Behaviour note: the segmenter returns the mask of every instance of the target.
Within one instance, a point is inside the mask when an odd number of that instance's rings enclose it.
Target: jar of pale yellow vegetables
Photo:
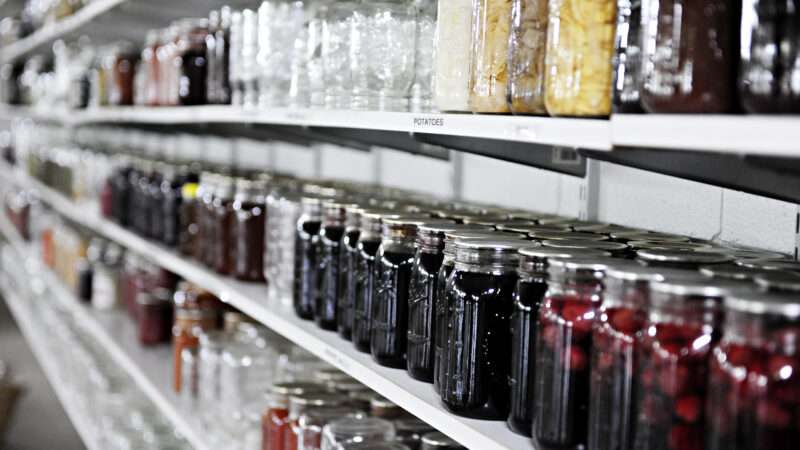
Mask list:
[[[508,55],[512,4],[512,0],[474,0],[473,15],[472,66],[470,85],[469,107],[472,112],[481,113],[508,113],[509,109],[507,97],[508,77]]]

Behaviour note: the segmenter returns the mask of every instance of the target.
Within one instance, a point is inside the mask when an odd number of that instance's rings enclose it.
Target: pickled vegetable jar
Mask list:
[[[515,114],[546,114],[545,101],[545,58],[548,18],[548,0],[513,0],[511,32],[509,54],[509,86],[510,110]]]
[[[512,0],[476,0],[474,4],[472,33],[472,65],[470,83],[469,107],[472,112],[485,113],[505,113],[509,112],[507,97],[507,91],[509,74],[508,65],[508,55],[512,4]]]
[[[438,2],[438,19],[436,31],[436,46],[434,68],[434,105],[441,111],[469,111],[470,64],[472,53],[472,13],[473,9],[472,0],[450,0]]]

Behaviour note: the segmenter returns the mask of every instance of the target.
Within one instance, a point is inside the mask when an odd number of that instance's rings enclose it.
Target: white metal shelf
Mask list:
[[[76,318],[100,345],[106,350],[117,365],[128,374],[142,391],[196,450],[210,450],[203,435],[186,419],[187,415],[178,408],[178,396],[171,391],[172,381],[172,351],[169,346],[147,349],[139,347],[133,322],[121,312],[104,313],[87,308],[76,298],[56,276],[35,257],[5,216],[0,213],[0,231],[10,243],[21,260],[33,265],[37,268],[36,273],[46,285],[59,303]],[[36,332],[26,336],[30,341],[37,339]]]
[[[37,190],[41,199],[62,215],[97,232],[127,248],[147,256],[159,265],[204,288],[258,321],[324,360],[332,364],[439,430],[471,449],[482,450],[517,450],[534,448],[529,439],[511,432],[504,422],[469,419],[454,415],[445,410],[431,385],[411,379],[405,371],[382,367],[373,362],[370,355],[359,352],[349,343],[340,339],[336,333],[319,329],[314,323],[298,319],[284,298],[271,298],[265,285],[239,282],[230,278],[221,276],[166,248],[140,237],[110,221],[104,219],[96,212],[71,201],[37,181],[17,171],[10,172],[7,166],[0,164],[0,175],[7,179],[16,178],[17,182]]]

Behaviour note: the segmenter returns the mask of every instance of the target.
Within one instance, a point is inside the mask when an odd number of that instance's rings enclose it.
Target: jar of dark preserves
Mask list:
[[[129,46],[123,46],[118,52],[114,61],[113,70],[113,81],[109,99],[110,105],[133,105],[134,93],[134,77],[139,57]]]
[[[137,294],[136,301],[138,309],[138,331],[139,341],[141,345],[148,346],[169,342],[171,336],[173,311],[170,291],[163,289],[159,289],[152,292],[140,292]]]
[[[441,364],[443,368],[440,390],[441,400],[449,410],[458,415],[486,419],[504,419],[508,416],[510,395],[508,381],[510,374],[510,359],[507,352],[511,345],[510,321],[514,306],[513,293],[517,281],[518,251],[526,242],[519,240],[458,239],[455,243],[455,266],[447,281],[446,293],[445,344]]]
[[[320,261],[321,291],[318,297],[315,314],[315,321],[319,327],[328,330],[337,330],[338,322],[338,301],[342,297],[343,287],[341,283],[341,257],[343,250],[343,242],[345,231],[346,211],[348,207],[354,207],[358,205],[331,200],[323,203],[323,222],[320,237],[321,256]]]
[[[536,336],[536,372],[533,408],[532,412],[534,419],[532,430],[533,440],[537,447],[549,449],[586,449],[590,384],[589,358],[592,346],[592,327],[602,298],[604,273],[607,269],[604,259],[592,258],[571,258],[567,259],[550,259],[548,289],[539,313],[539,321]]]
[[[201,173],[200,181],[197,192],[197,200],[195,212],[198,228],[198,232],[195,238],[194,255],[195,259],[199,261],[208,267],[213,267],[215,256],[214,257],[215,246],[213,245],[215,233],[214,208],[214,196],[216,188],[216,183],[219,175],[208,172]]]
[[[677,0],[653,0],[642,4],[643,50],[641,97],[644,108],[651,113],[730,113],[736,105],[736,73],[740,11],[738,2],[727,0],[712,0],[688,4]]]
[[[211,244],[214,248],[214,262],[212,266],[216,272],[225,275],[230,275],[234,273],[234,263],[236,259],[236,243],[234,231],[235,214],[233,208],[235,179],[225,176],[219,176],[215,184],[213,204],[213,227],[214,233]]]
[[[147,201],[147,197],[149,185],[149,178],[152,172],[153,163],[145,160],[136,160],[135,167],[129,174],[129,181],[131,192],[130,209],[126,212],[128,225],[136,232],[146,236],[149,231],[149,204]]]
[[[147,210],[149,211],[149,217],[147,221],[148,226],[144,235],[160,242],[163,238],[164,224],[165,220],[164,213],[164,193],[161,188],[166,175],[171,175],[174,171],[173,167],[162,162],[158,162],[154,164],[154,169],[151,173],[146,191]]]
[[[208,21],[204,19],[195,19],[184,23],[177,46],[177,60],[179,64],[178,92],[180,105],[201,105],[206,103],[206,88],[208,71],[206,41],[208,34]]]
[[[647,249],[636,251],[636,259],[640,262],[648,266],[661,267],[667,267],[692,270],[698,270],[700,266],[728,263],[734,261],[731,256],[721,253],[715,253],[699,251],[669,250],[661,250]]]
[[[722,301],[728,293],[726,289],[714,286],[706,280],[689,279],[685,280],[650,283],[650,306],[647,320],[638,341],[634,393],[636,418],[633,448],[637,450],[661,449],[666,450],[705,449],[705,414],[709,367],[713,348],[721,337]]]
[[[256,282],[264,281],[263,258],[265,243],[266,213],[266,200],[267,186],[265,181],[257,180],[237,179],[236,184],[236,192],[232,208],[234,212],[234,219],[235,223],[233,237],[235,241],[235,277],[240,280]]]
[[[357,205],[351,205],[345,209],[345,228],[340,255],[339,270],[340,279],[339,281],[341,293],[337,305],[337,329],[340,336],[350,341],[352,332],[353,320],[353,305],[355,301],[356,283],[356,268],[358,261],[358,243],[360,235],[360,218],[364,208]]]
[[[800,305],[796,293],[767,293],[751,291],[742,291],[725,298],[724,331],[719,345],[713,351],[710,364],[707,423],[707,450],[767,450],[787,450],[796,448],[800,433],[797,422],[800,412],[800,353],[797,343],[800,339]]]
[[[364,352],[371,352],[372,308],[376,286],[376,256],[381,243],[382,219],[387,218],[399,218],[399,215],[389,211],[367,210],[361,213],[361,232],[357,246],[358,250],[355,285],[355,294],[353,308],[352,340],[357,350]]]
[[[198,216],[198,210],[200,206],[200,200],[198,196],[199,190],[199,184],[197,180],[193,181],[186,179],[181,187],[178,223],[178,239],[177,246],[181,254],[187,256],[194,256],[199,231]]]
[[[129,227],[128,216],[128,212],[131,208],[130,202],[132,197],[131,186],[129,181],[131,173],[133,169],[126,160],[121,160],[119,166],[116,167],[110,176],[109,183],[111,187],[111,215],[113,219],[123,227]]]
[[[650,0],[617,0],[617,16],[615,40],[615,49],[613,62],[612,109],[613,113],[643,113],[640,96],[640,90],[642,71],[642,35],[641,31],[642,9],[642,3]]]
[[[314,196],[308,196],[301,199],[302,214],[297,222],[295,244],[294,277],[293,302],[295,313],[301,318],[308,320],[313,320],[321,286],[320,265],[321,253],[320,234],[322,226],[322,198]]]
[[[188,166],[177,166],[164,173],[161,187],[163,199],[163,215],[164,219],[162,241],[166,246],[175,247],[180,243],[182,205],[184,200],[183,195],[184,185],[191,183],[196,187],[197,177],[189,172]]]

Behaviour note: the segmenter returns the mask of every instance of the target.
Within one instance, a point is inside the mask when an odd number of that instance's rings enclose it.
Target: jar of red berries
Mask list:
[[[795,294],[743,291],[725,299],[725,330],[719,346],[715,348],[711,359],[707,424],[707,450],[739,449],[746,450],[785,450],[797,448],[800,437],[800,328],[800,300]]]
[[[728,290],[703,279],[689,279],[678,281],[655,282],[650,284],[650,307],[646,324],[638,342],[634,392],[636,419],[634,430],[634,450],[703,450],[705,435],[704,417],[708,382],[708,373],[712,349],[719,339],[721,332],[722,302]]]
[[[582,449],[586,447],[590,382],[589,358],[592,345],[592,327],[602,297],[604,275],[607,267],[604,263],[605,258],[574,258],[570,259],[550,259],[548,289],[539,311],[539,325],[536,336],[536,370],[533,413],[533,439],[537,447],[543,449]]]

